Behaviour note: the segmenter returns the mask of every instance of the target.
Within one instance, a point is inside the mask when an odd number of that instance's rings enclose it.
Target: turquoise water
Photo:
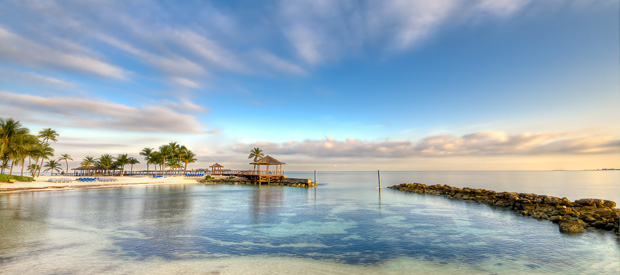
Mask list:
[[[167,273],[250,274],[366,274],[439,273],[518,274],[528,273],[583,274],[619,274],[620,241],[610,232],[590,232],[580,235],[560,234],[556,225],[483,205],[434,196],[403,193],[386,189],[378,192],[376,172],[319,172],[319,189],[222,185],[168,185],[21,193],[0,195],[0,274],[63,273],[154,274]],[[596,197],[612,199],[618,195],[618,171],[600,172],[382,172],[383,187],[404,182],[436,183],[508,191],[543,193],[571,198]],[[292,177],[312,177],[311,173],[288,173]]]

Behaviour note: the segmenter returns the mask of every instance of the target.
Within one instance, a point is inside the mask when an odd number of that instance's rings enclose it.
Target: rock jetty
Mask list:
[[[408,184],[404,183],[399,185],[395,185],[387,188],[407,192],[435,195],[486,204],[495,207],[510,209],[522,215],[540,219],[546,219],[558,224],[561,233],[582,233],[589,229],[595,229],[613,231],[619,235],[619,210],[613,201],[589,198],[570,201],[568,199],[530,193],[502,192],[496,192],[491,190],[453,187],[446,185],[428,185],[417,183]]]

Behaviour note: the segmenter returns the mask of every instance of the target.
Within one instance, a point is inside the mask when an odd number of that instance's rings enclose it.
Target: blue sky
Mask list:
[[[296,170],[440,170],[589,169],[620,166],[620,102],[619,9],[617,1],[436,0],[432,1],[130,1],[0,1],[0,117],[14,117],[33,130],[50,127],[60,132],[60,141],[54,145],[58,154],[70,153],[77,162],[87,155],[128,153],[137,157],[141,149],[175,141],[187,146],[199,155],[198,168],[217,161],[230,168],[247,168],[247,152],[256,145]]]

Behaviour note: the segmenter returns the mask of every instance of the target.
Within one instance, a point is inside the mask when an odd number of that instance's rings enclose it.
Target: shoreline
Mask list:
[[[174,176],[158,178],[154,178],[149,176],[134,176],[112,177],[104,177],[107,179],[114,179],[117,181],[103,182],[96,181],[94,182],[83,182],[75,180],[81,177],[69,176],[42,176],[31,182],[0,183],[0,194],[11,194],[25,192],[50,191],[73,190],[71,189],[89,188],[93,189],[98,188],[107,188],[142,185],[160,185],[183,184],[199,184],[198,180],[203,178],[190,178],[183,176]],[[56,179],[71,179],[73,182],[63,183],[49,182],[49,178]]]

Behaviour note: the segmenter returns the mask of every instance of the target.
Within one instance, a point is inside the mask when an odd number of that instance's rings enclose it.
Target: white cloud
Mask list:
[[[194,81],[190,80],[186,78],[180,77],[172,77],[171,80],[175,83],[188,87],[193,88],[200,88],[200,85]]]
[[[100,60],[84,55],[67,53],[39,44],[15,34],[7,30],[0,27],[0,39],[3,43],[0,43],[0,58],[20,65],[38,68],[40,67],[54,69],[59,69],[75,71],[81,73],[91,74],[110,78],[123,79],[127,78],[128,72],[118,67]]]
[[[320,140],[293,141],[281,143],[260,142],[249,144],[239,143],[235,148],[235,152],[246,152],[255,147],[259,147],[274,154],[298,154],[319,157],[371,157],[402,158],[418,156],[434,157],[441,156],[494,155],[525,155],[548,154],[569,154],[616,153],[620,152],[620,140],[608,135],[582,135],[574,133],[560,132],[550,132],[546,133],[510,135],[501,131],[487,131],[474,133],[456,137],[449,135],[429,136],[415,143],[407,140],[393,141],[389,140],[379,141],[364,141],[352,138],[340,141],[330,137]]]
[[[43,85],[50,86],[48,85],[53,85],[64,88],[74,87],[75,85],[74,83],[53,77],[39,74],[31,72],[23,72],[25,73],[20,72],[5,70],[0,70],[0,81],[19,80],[28,83],[37,83]]]
[[[363,49],[394,50],[403,51],[418,45],[441,30],[444,25],[464,22],[468,20],[456,20],[487,14],[502,18],[507,18],[521,11],[531,1],[525,0],[480,0],[476,1],[438,0],[431,1],[419,0],[348,1],[280,1],[279,16],[282,30],[299,57],[309,64],[314,65],[355,54]]]
[[[67,127],[72,127],[92,129],[119,130],[141,132],[196,133],[207,133],[206,126],[196,120],[195,116],[174,110],[169,107],[154,105],[150,106],[134,107],[102,100],[82,98],[56,97],[45,97],[12,93],[7,91],[0,91],[3,105],[0,111],[0,117],[17,117],[27,122],[44,122],[48,124],[59,125]],[[182,102],[178,106],[190,106],[190,110],[200,110],[201,108],[189,102]]]
[[[374,3],[372,7],[369,11],[369,28],[372,35],[376,37],[381,33],[387,33],[391,35],[390,39],[392,44],[387,46],[399,49],[404,49],[419,43],[433,33],[448,19],[450,15],[459,5],[457,1],[449,0],[422,1],[391,0]],[[379,5],[375,4],[382,3]]]
[[[309,1],[281,1],[279,6],[280,24],[282,30],[299,56],[307,63],[313,65],[320,64],[327,60],[337,58],[342,55],[356,51],[362,46],[363,40],[363,13],[355,1]]]
[[[259,52],[255,54],[261,63],[278,71],[290,74],[301,75],[305,75],[306,71],[301,67],[291,62],[285,60],[277,56],[270,53],[264,52]]]
[[[171,54],[167,57],[156,55],[137,48],[126,42],[121,41],[113,37],[105,35],[99,35],[98,38],[102,41],[132,54],[141,58],[143,62],[150,64],[160,70],[169,74],[180,75],[200,75],[206,73],[205,69],[198,64],[176,54]]]
[[[208,111],[208,108],[204,107],[205,106],[198,105],[191,101],[186,99],[181,99],[180,101],[176,101],[162,100],[159,105],[165,106],[182,113],[204,113]]]
[[[509,16],[513,14],[524,7],[524,6],[528,5],[531,0],[481,0],[476,7],[477,10],[491,13],[495,15],[504,17]]]
[[[171,37],[168,38],[183,47],[187,49],[201,58],[225,70],[238,71],[242,72],[248,69],[238,60],[235,55],[220,47],[217,43],[202,36],[193,31],[185,29],[180,29],[171,31]]]

